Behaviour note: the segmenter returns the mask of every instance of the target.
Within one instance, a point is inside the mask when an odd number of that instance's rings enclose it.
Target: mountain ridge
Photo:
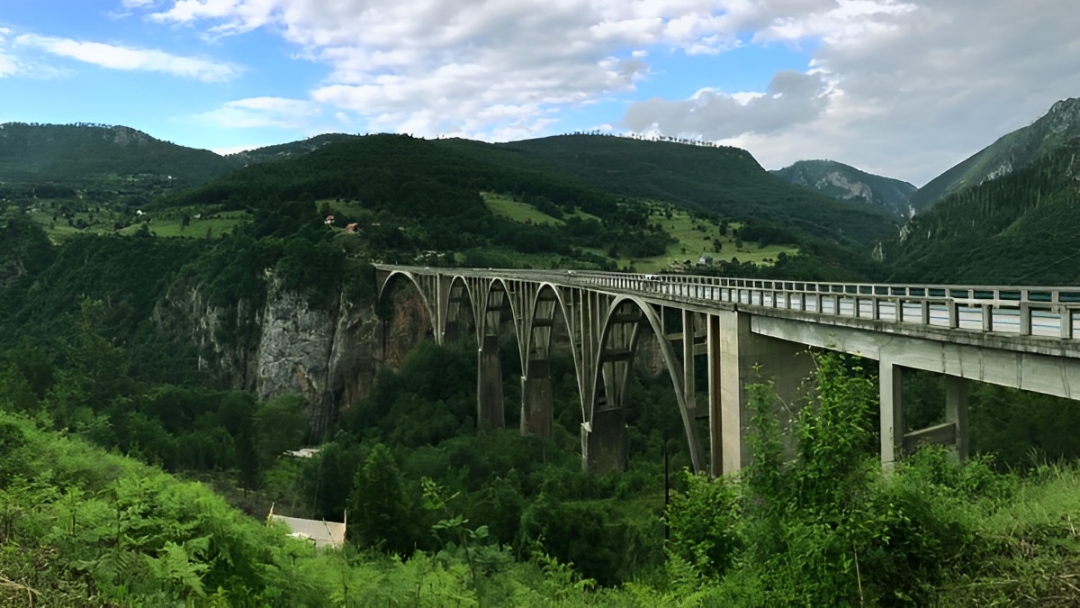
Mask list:
[[[911,198],[917,190],[916,186],[907,182],[866,172],[852,166],[835,161],[822,159],[823,160],[802,160],[782,169],[769,171],[774,175],[780,177],[793,184],[800,185],[832,197],[848,201],[860,201],[868,205],[881,208],[898,217],[905,218],[910,217],[915,211],[910,205]]]
[[[105,175],[134,175],[151,174],[179,181],[186,185],[196,185],[233,171],[235,163],[211,151],[192,148],[157,139],[146,133],[130,127],[80,123],[65,125],[48,125],[11,122],[0,124],[0,182],[47,182],[70,183]]]
[[[946,283],[960,281],[978,284],[1009,284],[1080,285],[1080,194],[1080,138],[1075,138],[1013,172],[946,196],[933,206],[913,217],[898,236],[882,244],[886,262],[893,268],[890,280]]]
[[[749,151],[739,148],[720,146],[696,146],[673,142],[655,142],[621,137],[586,135],[561,135],[550,137],[496,144],[495,147],[560,170],[579,180],[616,193],[658,200],[739,220],[750,218],[786,223],[818,237],[851,239],[868,246],[896,230],[895,221],[883,212],[846,201],[841,201],[789,183],[765,170]]]
[[[1004,135],[991,144],[941,174],[919,189],[912,198],[912,205],[917,209],[926,209],[947,195],[977,186],[988,181],[1011,173],[1024,167],[1076,137],[1080,137],[1080,98],[1067,98],[1054,103],[1048,111],[1029,125]]]

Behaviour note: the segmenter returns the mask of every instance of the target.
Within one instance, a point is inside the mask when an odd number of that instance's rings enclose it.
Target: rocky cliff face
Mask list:
[[[271,281],[265,305],[256,310],[242,302],[232,310],[211,306],[197,284],[177,283],[155,310],[154,321],[163,329],[177,338],[200,347],[200,367],[236,390],[252,390],[263,400],[291,393],[304,394],[308,403],[306,414],[313,435],[320,436],[327,430],[339,411],[352,406],[369,393],[380,365],[398,367],[419,341],[431,334],[431,325],[420,299],[414,291],[402,290],[394,296],[394,319],[386,322],[378,318],[372,306],[356,304],[342,296],[334,310],[314,309],[301,297],[280,287],[276,281]]]
[[[353,406],[370,393],[380,367],[399,368],[418,342],[432,336],[432,326],[417,290],[403,287],[393,293],[393,319],[380,320],[373,306],[354,303],[342,295],[333,310],[313,309],[303,297],[284,289],[271,278],[265,304],[256,308],[243,301],[233,308],[213,307],[199,284],[186,281],[176,282],[155,309],[153,321],[174,338],[200,347],[200,368],[235,390],[253,390],[261,401],[287,394],[303,394],[309,404],[305,413],[313,436],[320,437],[328,430],[339,412]],[[667,373],[659,345],[652,332],[643,332],[634,365],[652,379]],[[555,341],[567,340],[562,331]]]

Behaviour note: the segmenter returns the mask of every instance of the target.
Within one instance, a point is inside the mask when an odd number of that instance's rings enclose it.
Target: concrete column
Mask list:
[[[713,401],[719,391],[720,407],[718,430],[716,417],[711,418],[710,427],[713,449],[718,438],[720,445],[722,473],[728,475],[736,472],[749,463],[751,456],[748,445],[743,439],[748,429],[752,415],[747,406],[746,388],[747,384],[773,382],[777,398],[790,409],[781,408],[777,402],[773,404],[773,413],[780,418],[781,428],[786,433],[792,423],[789,415],[794,415],[801,405],[802,397],[800,389],[804,379],[813,374],[814,364],[804,345],[755,334],[751,331],[751,314],[737,311],[719,311],[715,316],[719,323],[719,370],[710,362],[711,375],[715,374],[710,386],[710,408],[715,407]],[[709,353],[715,352],[715,339]],[[712,331],[717,332],[717,327],[711,323]],[[716,453],[712,457],[715,464]]]
[[[500,429],[505,427],[505,417],[503,408],[502,377],[501,362],[499,356],[499,343],[498,336],[489,335],[483,337],[478,359],[478,403],[477,428],[484,430]]]
[[[626,435],[625,409],[621,407],[600,407],[594,413],[591,432],[587,434],[586,442],[585,469],[592,473],[604,473],[612,471],[625,471],[628,463],[628,447]]]
[[[693,412],[696,408],[696,384],[694,358],[695,326],[694,321],[695,313],[688,310],[682,310],[682,317],[683,339],[682,345],[683,349],[683,382],[685,401],[688,408]],[[658,340],[664,338],[658,336]]]
[[[586,471],[596,473],[625,470],[628,461],[625,415],[625,400],[626,382],[631,368],[638,327],[637,321],[624,320],[611,326],[604,342],[598,345],[601,351],[595,379],[592,414],[587,427],[583,427],[583,465]],[[613,316],[631,316],[637,307],[632,302],[614,312]]]
[[[738,472],[750,460],[748,451],[743,449],[742,434],[749,417],[744,415],[745,389],[744,382],[747,378],[744,372],[740,355],[740,344],[750,340],[750,315],[734,311],[721,311],[716,315],[719,325],[719,389],[720,409],[719,424],[710,421],[710,429],[719,428],[719,442],[722,473],[728,475]]]
[[[879,362],[880,427],[880,453],[883,467],[890,470],[901,454],[904,435],[902,396],[901,368],[883,357]]]
[[[528,376],[522,376],[522,399],[521,422],[520,426],[522,434],[533,434],[551,438],[553,431],[553,421],[552,388],[548,360],[534,360],[529,362],[528,369]]]
[[[955,423],[956,427],[956,453],[961,462],[966,461],[969,454],[968,407],[969,388],[967,379],[956,376],[946,375],[945,379],[946,397],[946,410],[945,421]]]
[[[709,413],[710,461],[710,475],[715,478],[724,474],[723,441],[721,383],[721,337],[720,318],[716,315],[708,315],[707,320],[708,387],[709,393],[708,401]]]

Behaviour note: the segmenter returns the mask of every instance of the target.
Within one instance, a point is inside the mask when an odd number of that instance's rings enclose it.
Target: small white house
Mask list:
[[[274,514],[272,505],[267,521],[268,526],[271,522],[282,522],[291,530],[290,537],[312,542],[318,548],[328,547],[339,549],[344,546],[346,533],[347,522],[329,522],[322,520],[313,520],[281,516]]]

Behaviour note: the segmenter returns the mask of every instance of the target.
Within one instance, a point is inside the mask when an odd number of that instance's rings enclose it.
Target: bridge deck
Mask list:
[[[840,283],[731,278],[688,275],[637,274],[584,271],[437,268],[376,265],[380,270],[539,282],[638,297],[657,303],[668,302],[701,312],[737,308],[763,315],[797,318],[803,321],[860,328],[937,340],[1080,359],[1080,287],[998,286]]]

